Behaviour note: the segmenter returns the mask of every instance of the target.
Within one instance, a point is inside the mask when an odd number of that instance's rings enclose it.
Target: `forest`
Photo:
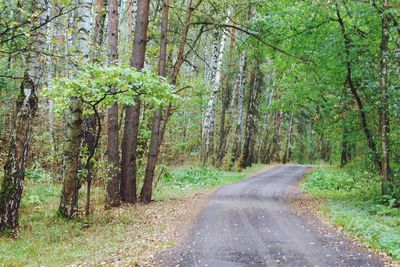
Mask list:
[[[400,258],[400,69],[400,1],[396,0],[152,0],[0,0],[0,166],[0,266],[11,266],[111,266],[157,266],[154,261],[161,252],[180,243],[176,237],[182,230],[174,224],[174,220],[196,220],[194,212],[215,188],[240,181],[263,170],[283,166],[313,166],[299,186],[302,193],[319,202],[317,209],[348,235],[378,253],[384,253],[392,265]]]

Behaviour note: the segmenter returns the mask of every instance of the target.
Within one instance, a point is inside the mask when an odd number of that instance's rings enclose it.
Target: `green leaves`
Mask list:
[[[133,105],[137,96],[140,96],[142,100],[154,106],[162,106],[174,100],[176,97],[173,93],[175,88],[166,82],[164,78],[158,76],[152,72],[146,70],[139,72],[132,68],[124,66],[113,66],[107,67],[95,64],[88,65],[76,74],[74,78],[62,78],[54,80],[51,86],[43,90],[43,94],[53,100],[55,109],[60,115],[67,108],[71,97],[79,97],[86,105],[84,112],[90,113],[93,106],[107,107],[115,103],[126,105]]]

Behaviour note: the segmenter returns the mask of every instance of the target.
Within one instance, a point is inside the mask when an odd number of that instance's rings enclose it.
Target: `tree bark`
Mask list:
[[[162,118],[161,108],[155,112],[154,117],[154,121],[152,126],[148,157],[143,186],[141,192],[141,202],[146,204],[151,202],[152,198],[152,193],[154,176],[155,168],[157,163],[159,148],[158,150],[159,144],[158,146],[160,131],[160,129]],[[166,75],[167,44],[168,42],[167,33],[168,35],[168,20],[169,4],[169,0],[164,0],[163,2],[162,15],[160,51],[159,56],[159,75],[165,77]]]
[[[219,138],[217,156],[217,165],[221,165],[223,159],[225,155],[225,146],[226,142],[225,141],[227,132],[226,129],[226,112],[229,107],[229,88],[231,84],[230,81],[231,76],[232,58],[232,54],[234,50],[235,44],[235,29],[231,30],[229,53],[228,58],[226,74],[224,79],[224,83],[222,87],[222,92],[221,96],[222,100],[222,104],[220,120]]]
[[[349,159],[348,154],[349,147],[348,140],[348,130],[346,127],[343,131],[342,137],[341,152],[341,158],[340,167],[344,167],[348,162]]]
[[[14,229],[18,227],[19,223],[19,210],[24,183],[25,174],[25,170],[28,158],[29,144],[32,127],[32,122],[36,112],[38,100],[37,91],[40,85],[41,71],[41,63],[39,59],[39,53],[31,53],[28,57],[28,68],[23,79],[20,92],[16,105],[17,114],[14,126],[14,130],[11,137],[7,159],[4,168],[4,176],[0,193],[0,232],[6,229]],[[39,52],[40,50],[39,42],[35,42]],[[41,5],[44,5],[42,0]]]
[[[272,162],[279,149],[280,141],[281,126],[282,118],[282,111],[276,111],[274,121],[274,133],[271,146],[270,147],[268,150],[268,154],[266,162],[268,164]],[[278,94],[278,99],[280,96],[280,94]],[[277,160],[279,161],[279,157]]]
[[[388,55],[389,31],[388,24],[388,15],[386,14],[388,7],[388,0],[383,0],[382,2],[383,6],[381,27],[382,27],[381,34],[382,34],[380,51],[381,53],[380,58],[381,72],[380,76],[381,102],[381,112],[380,116],[381,126],[381,141],[382,157],[381,173],[382,179],[381,186],[382,194],[387,194],[387,188],[386,184],[391,181],[390,172],[389,140],[388,136],[389,130],[389,108],[388,85],[388,71],[387,67]]]
[[[132,203],[136,202],[136,183],[137,161],[137,148],[141,106],[141,101],[139,95],[136,99],[136,103],[134,107],[130,106],[126,106],[125,113],[124,133],[122,143],[121,177],[121,200],[128,203]],[[149,14],[149,8],[150,0],[138,0],[134,42],[132,52],[131,66],[139,71],[143,69],[144,65],[146,45],[147,45],[147,37]]]
[[[289,121],[289,125],[287,135],[287,141],[285,147],[282,163],[285,164],[290,160],[290,150],[292,138],[293,132],[293,118],[294,116],[292,112],[290,115]]]
[[[203,141],[204,145],[203,152],[203,160],[202,158],[203,164],[207,162],[212,151],[214,127],[215,113],[215,103],[217,95],[220,89],[221,81],[221,74],[225,48],[226,39],[226,35],[227,34],[223,33],[221,39],[219,52],[218,57],[212,89],[211,95],[208,103],[208,107],[205,116],[203,135]]]
[[[233,140],[232,151],[232,155],[231,162],[229,168],[233,167],[238,160],[239,159],[242,147],[243,120],[244,114],[244,93],[246,81],[246,63],[247,55],[244,51],[241,55],[239,66],[239,79],[237,83],[238,88],[237,89],[238,98],[237,99],[237,107],[238,111],[237,116],[237,120],[235,132]]]
[[[119,140],[118,109],[118,104],[114,103],[108,110],[108,139],[107,148],[108,170],[108,180],[106,189],[107,195],[107,205],[114,207],[120,205],[120,185],[119,154]],[[108,60],[109,65],[118,65],[118,37],[119,19],[118,0],[108,0]],[[110,91],[115,93],[115,88],[111,86]]]
[[[94,43],[98,46],[97,49],[98,49],[102,46],[103,42],[104,30],[104,24],[106,16],[106,1],[108,0],[97,0],[96,5],[95,11],[96,17],[95,16],[94,36],[93,34],[94,39]]]
[[[260,75],[259,70],[257,66],[252,75],[249,86],[249,94],[248,99],[249,99],[246,118],[245,129],[245,136],[242,156],[240,164],[240,168],[245,168],[251,166],[252,162],[253,154],[251,150],[251,145],[253,136],[253,132],[255,127],[255,118],[257,110],[257,101],[259,93],[260,85]]]
[[[73,96],[70,101],[68,109],[65,116],[66,118],[66,138],[64,148],[64,180],[60,204],[58,212],[63,218],[71,218],[77,215],[78,209],[78,192],[80,187],[80,183],[78,178],[79,160],[80,149],[82,134],[82,105],[81,101],[78,97]],[[92,5],[92,0],[77,0],[76,21],[76,27],[75,46],[79,55],[83,57],[83,64],[88,61],[90,46],[89,37],[91,25],[90,21]]]

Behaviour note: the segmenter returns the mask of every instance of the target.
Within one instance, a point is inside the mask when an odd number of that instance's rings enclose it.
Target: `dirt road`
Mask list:
[[[241,182],[223,187],[217,190],[194,226],[186,241],[182,245],[164,253],[159,257],[161,266],[207,266],[211,267],[250,266],[384,266],[383,262],[376,256],[354,245],[344,238],[334,233],[325,232],[314,225],[310,225],[304,217],[295,214],[289,202],[289,188],[310,170],[304,166],[285,166],[276,168]]]

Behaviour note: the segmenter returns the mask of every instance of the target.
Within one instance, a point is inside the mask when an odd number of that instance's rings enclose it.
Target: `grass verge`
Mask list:
[[[357,170],[329,168],[324,168],[315,170],[302,181],[302,188],[311,195],[321,198],[325,200],[320,208],[335,224],[343,228],[346,233],[359,239],[363,244],[376,250],[385,252],[396,261],[400,261],[400,212],[399,208],[392,205],[384,198],[380,194],[380,183],[379,178],[369,173]]]
[[[63,266],[71,264],[78,264],[94,266],[113,264],[117,263],[121,266],[145,266],[150,264],[153,255],[174,244],[176,237],[174,223],[178,217],[186,217],[193,205],[193,195],[226,184],[240,180],[264,168],[262,165],[257,165],[242,172],[228,172],[206,167],[199,167],[181,168],[168,171],[161,178],[155,191],[155,201],[147,206],[136,205],[123,207],[110,210],[104,210],[104,189],[96,186],[93,191],[92,214],[90,218],[70,221],[64,221],[55,215],[58,207],[61,185],[52,183],[47,179],[28,179],[26,185],[22,201],[19,238],[15,239],[0,237],[0,266]],[[83,189],[80,199],[84,199]]]

